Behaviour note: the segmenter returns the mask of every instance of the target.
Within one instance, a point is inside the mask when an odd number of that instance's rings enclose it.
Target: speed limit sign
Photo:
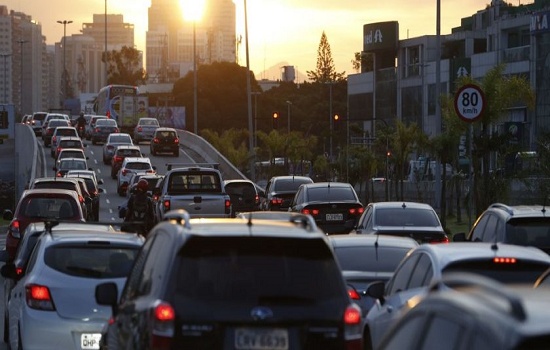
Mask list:
[[[454,105],[457,115],[463,120],[467,122],[473,122],[477,120],[482,116],[485,104],[483,92],[479,86],[472,84],[467,84],[460,88],[455,95]]]

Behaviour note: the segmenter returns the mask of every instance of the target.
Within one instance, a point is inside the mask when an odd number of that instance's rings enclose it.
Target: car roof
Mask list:
[[[310,183],[300,185],[302,186],[309,189],[314,188],[325,188],[334,187],[345,188],[352,187],[351,184],[343,182],[317,182],[315,183]]]
[[[157,120],[156,118],[146,117],[142,117],[141,119],[140,117],[138,122],[142,120],[153,120],[157,121]]]
[[[99,241],[109,241],[109,243],[139,245],[143,244],[144,238],[141,236],[136,234],[117,231],[97,230],[93,230],[93,235],[82,234],[82,229],[76,228],[74,229],[70,229],[53,231],[50,236],[52,241],[58,243],[62,242],[67,243],[91,243]]]
[[[40,182],[70,182],[70,181],[74,182],[74,180],[72,179],[68,179],[65,177],[52,177],[54,176],[50,177],[35,178],[33,182],[35,183]]]
[[[96,177],[96,174],[94,170],[80,170],[72,169],[67,172],[67,174],[75,174],[84,175],[88,175]]]
[[[168,127],[160,127],[155,130],[156,132],[169,131],[173,131],[177,133],[176,130],[176,129]]]
[[[137,145],[124,144],[119,146],[118,145],[117,150],[128,149],[136,149],[141,151],[140,147]]]
[[[68,195],[74,198],[78,201],[77,195],[75,191],[71,190],[59,189],[54,189],[48,188],[46,189],[28,189],[24,191],[21,197],[22,198],[29,196],[53,195]]]
[[[537,217],[543,217],[547,216],[545,206],[536,204],[534,205],[521,205],[511,206],[501,203],[493,203],[486,210],[501,212],[503,216],[509,216],[509,219],[514,218]],[[550,217],[550,214],[547,215]]]
[[[65,152],[72,152],[85,153],[83,149],[79,148],[64,148],[60,150],[60,153]]]
[[[327,237],[334,248],[368,246],[374,246],[376,245],[384,247],[413,248],[414,248],[420,245],[413,239],[409,237],[386,235],[367,235],[362,234],[358,235],[334,235]]]
[[[309,180],[313,181],[314,180],[307,176],[289,175],[282,175],[280,176],[275,176],[271,178],[271,181],[288,180],[292,180],[296,179],[301,180]]]
[[[426,209],[430,209],[434,210],[432,206],[426,203],[417,202],[397,201],[393,201],[389,202],[375,202],[367,204],[370,205],[376,208],[376,209],[383,208],[413,208]]]
[[[509,257],[513,257],[517,259],[545,262],[550,263],[550,256],[538,248],[526,246],[522,246],[500,243],[496,244],[487,242],[454,242],[446,244],[422,244],[413,251],[423,251],[439,261],[442,267],[446,266],[456,261],[460,261],[479,258]]]
[[[69,230],[82,231],[100,231],[113,232],[117,231],[112,225],[106,224],[74,222],[60,222],[51,228],[52,232]],[[43,231],[45,228],[45,222],[32,222],[27,227],[34,231]]]

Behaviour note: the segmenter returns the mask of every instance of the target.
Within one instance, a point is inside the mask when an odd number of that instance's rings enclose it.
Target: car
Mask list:
[[[83,196],[86,209],[85,214],[86,222],[95,221],[94,211],[94,197],[91,193],[91,191],[88,187],[87,183],[84,178],[78,177],[73,177],[74,180],[76,180],[81,190]]]
[[[81,187],[75,179],[71,179],[55,177],[45,177],[43,178],[37,178],[30,184],[29,189],[62,189],[71,190],[75,191],[78,195],[79,202],[81,205],[85,218],[88,218],[89,213],[88,212],[89,205],[86,201],[86,195]]]
[[[106,116],[102,115],[92,115],[88,122],[87,123],[85,129],[85,137],[87,140],[91,140],[92,131],[94,128],[97,121],[97,120],[104,119],[110,119]]]
[[[103,147],[103,163],[107,165],[110,164],[113,156],[117,147],[123,145],[133,145],[133,141],[128,133],[111,133],[108,137]]]
[[[133,138],[136,145],[143,141],[148,141],[153,139],[154,135],[156,129],[160,127],[158,120],[155,118],[140,118],[137,124],[134,129],[133,134]]]
[[[324,235],[320,231],[287,222],[264,220],[249,220],[229,218],[192,219],[185,210],[167,212],[166,220],[159,223],[151,230],[119,297],[118,287],[112,283],[101,283],[96,290],[96,299],[99,304],[113,306],[113,322],[107,327],[105,339],[107,348],[118,348],[120,344],[129,349],[150,349],[155,344],[163,344],[165,348],[220,349],[226,347],[248,349],[257,348],[261,338],[270,343],[269,349],[362,349],[360,309],[349,297],[338,265]]]
[[[69,122],[63,119],[55,119],[48,123],[48,127],[46,128],[42,134],[42,139],[46,147],[50,146],[52,137],[56,128],[60,126],[68,127],[70,124]]]
[[[55,158],[55,153],[57,149],[57,144],[58,140],[62,137],[75,137],[80,139],[77,132],[76,128],[72,127],[59,127],[57,128],[56,128],[52,136],[51,141],[50,154],[52,158]]]
[[[117,123],[114,119],[100,119],[96,121],[96,122],[94,127],[91,132],[91,140],[93,145],[106,142],[109,134],[114,133],[118,133],[119,129]]]
[[[506,284],[530,284],[531,288],[537,279],[550,265],[550,256],[537,248],[497,243],[498,244],[481,242],[474,244],[466,242],[455,242],[447,244],[422,244],[410,252],[401,262],[388,282],[372,282],[367,289],[366,294],[376,300],[366,316],[365,344],[371,348],[377,349],[383,336],[398,319],[402,310],[410,302],[417,302],[428,292],[431,285],[437,281],[441,280],[443,274],[451,272],[467,272],[479,274],[489,277]]]
[[[57,177],[62,177],[70,170],[92,170],[88,168],[86,159],[78,158],[64,158],[57,161],[56,164],[53,168],[55,172]]]
[[[48,113],[46,112],[34,112],[30,120],[30,124],[36,136],[41,136],[42,134],[42,122],[43,124],[45,118]]]
[[[21,124],[24,124],[29,125],[32,119],[32,115],[28,114],[26,114],[22,117],[21,122]]]
[[[91,221],[99,221],[100,199],[100,193],[104,193],[104,189],[98,186],[103,184],[103,180],[97,180],[95,174],[91,174],[70,170],[65,176],[65,178],[80,178],[84,180],[92,201],[91,208],[92,206],[92,210]]]
[[[495,203],[491,205],[477,218],[467,236],[463,233],[458,233],[452,236],[454,241],[490,242],[500,242],[528,246],[534,246],[550,254],[550,215],[546,214],[545,206],[541,205],[520,205],[512,206],[501,203]]]
[[[28,225],[17,249],[13,262],[8,262],[8,255],[6,250],[0,251],[0,261],[5,263],[2,269],[6,275],[4,279],[4,342],[9,344],[9,332],[8,309],[11,291],[19,279],[25,274],[26,268],[32,252],[35,246],[39,236],[43,234],[46,230],[46,225],[42,222],[36,222]],[[55,231],[66,230],[78,230],[86,234],[88,234],[96,231],[115,232],[114,228],[110,225],[92,225],[85,223],[65,223],[55,223]],[[47,225],[54,226],[53,221]],[[52,229],[48,227],[48,232]]]
[[[47,128],[50,121],[54,119],[61,119],[66,120],[70,125],[70,119],[69,115],[61,113],[47,113],[42,124],[42,132],[43,134],[46,128]]]
[[[77,194],[74,190],[54,189],[49,188],[47,189],[30,189],[23,192],[13,213],[11,210],[4,210],[3,215],[3,219],[10,222],[7,230],[7,234],[5,240],[5,248],[8,252],[10,261],[15,257],[16,250],[22,235],[29,224],[33,222],[43,221],[48,219],[75,222],[85,222],[85,217]]]
[[[175,157],[179,157],[179,137],[176,130],[177,129],[165,127],[160,127],[155,130],[152,139],[150,143],[150,151],[151,155],[155,156],[159,153],[164,153],[168,152],[173,154]]]
[[[62,148],[58,153],[56,158],[56,162],[57,161],[64,158],[79,158],[87,160],[90,158],[85,155],[85,154],[84,150],[79,148]]]
[[[547,290],[535,289],[529,286],[518,286],[506,285],[492,279],[477,275],[462,273],[453,273],[444,276],[440,284],[453,288],[438,288],[436,284],[427,296],[410,309],[405,312],[381,341],[380,350],[409,349],[441,349],[474,350],[497,349],[507,350],[528,349],[547,349],[550,339],[550,318],[546,309],[550,306],[550,295]]]
[[[355,190],[351,184],[343,182],[316,182],[318,183],[304,184],[300,185],[290,205],[288,210],[292,212],[299,212],[311,215],[315,219],[317,226],[327,234],[348,234],[356,224],[358,219],[363,212],[363,206],[359,199]]]
[[[416,202],[405,202],[391,201],[389,202],[374,202],[367,205],[356,226],[352,233],[359,234],[378,234],[404,236],[412,237],[420,243],[449,243],[448,237],[435,210],[429,204]]]
[[[233,216],[240,212],[259,211],[260,197],[255,183],[247,179],[233,179],[231,180],[224,180],[224,186],[226,193],[230,196]]]
[[[363,320],[374,303],[375,299],[371,298],[365,294],[370,283],[381,281],[388,281],[391,277],[399,264],[410,251],[419,245],[416,241],[408,237],[401,237],[382,235],[334,235],[327,238],[333,249],[352,299],[361,307]]]
[[[287,176],[273,176],[268,182],[265,188],[265,195],[260,198],[261,203],[260,206],[261,210],[275,211],[277,210],[288,211],[289,206],[300,185],[314,182],[310,177],[302,176],[289,175]]]
[[[56,231],[55,227],[39,237],[24,275],[20,278],[11,291],[8,309],[8,323],[10,347],[14,349],[51,348],[65,349],[86,348],[96,349],[101,337],[101,331],[112,315],[111,308],[96,303],[94,296],[97,284],[109,282],[122,288],[135,258],[145,239],[137,235],[117,232],[108,232],[90,229],[88,234],[78,230],[66,230]],[[15,269],[1,269],[4,277],[16,277]]]
[[[84,145],[82,141],[79,137],[71,136],[62,136],[64,137],[59,137],[59,138],[56,143],[56,146],[54,152],[54,159],[58,160],[59,156],[59,153],[65,148],[75,149],[77,148],[82,150],[83,151],[86,146]],[[87,159],[89,158],[84,158]]]
[[[111,179],[117,179],[117,174],[120,168],[125,157],[144,157],[139,146],[135,145],[122,145],[117,147],[111,161]]]
[[[150,174],[156,174],[156,167],[152,165],[151,160],[146,157],[125,157],[118,173],[117,182],[117,192],[120,196],[124,196],[126,192],[132,174],[138,172]]]

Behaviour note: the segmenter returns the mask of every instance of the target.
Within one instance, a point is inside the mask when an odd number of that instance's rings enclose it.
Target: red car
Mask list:
[[[78,195],[75,191],[60,189],[31,189],[23,192],[23,193],[13,214],[10,209],[3,212],[3,220],[11,220],[6,237],[6,248],[9,256],[8,260],[12,261],[14,257],[21,238],[26,228],[30,223],[48,220],[54,220],[74,222],[85,222],[85,218],[79,200]]]

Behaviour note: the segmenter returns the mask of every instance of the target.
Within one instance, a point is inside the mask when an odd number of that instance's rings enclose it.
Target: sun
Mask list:
[[[180,7],[181,7],[184,20],[189,21],[198,21],[202,18],[205,6],[205,0],[180,0]]]

